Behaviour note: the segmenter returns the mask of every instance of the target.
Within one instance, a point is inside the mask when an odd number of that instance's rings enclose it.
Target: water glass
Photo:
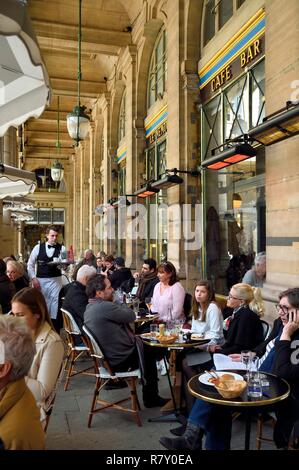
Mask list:
[[[270,385],[269,380],[266,374],[260,373],[259,374],[259,375],[262,387],[269,387]]]
[[[247,393],[248,397],[255,398],[261,398],[263,394],[261,381],[258,371],[254,373],[253,372],[248,383]]]

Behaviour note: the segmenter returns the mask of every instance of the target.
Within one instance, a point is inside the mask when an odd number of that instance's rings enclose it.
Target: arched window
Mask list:
[[[125,137],[126,129],[126,93],[124,90],[120,106],[119,120],[118,127],[118,143]]]
[[[164,93],[166,89],[167,67],[166,48],[166,32],[164,28],[163,31],[160,33],[155,45],[151,60],[149,76],[148,83],[148,108],[150,108],[158,99],[162,99]]]

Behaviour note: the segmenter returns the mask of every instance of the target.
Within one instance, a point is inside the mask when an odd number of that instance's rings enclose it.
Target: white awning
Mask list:
[[[3,136],[10,126],[17,126],[25,122],[28,118],[40,116],[49,100],[50,90],[48,73],[42,60],[37,40],[32,28],[30,19],[27,11],[26,0],[1,0],[0,5],[0,136]]]
[[[22,196],[35,191],[36,185],[36,180],[35,173],[23,170],[0,163],[0,199],[4,199],[8,196]]]

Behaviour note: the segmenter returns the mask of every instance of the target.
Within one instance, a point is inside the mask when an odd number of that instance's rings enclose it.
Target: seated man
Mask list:
[[[299,362],[297,358],[296,349],[299,338],[299,288],[293,288],[282,292],[279,296],[278,308],[280,319],[274,323],[270,336],[262,343],[262,347],[257,347],[256,351],[258,355],[263,353],[258,362],[258,370],[273,373],[287,381],[292,389],[289,398],[273,406],[277,416],[277,420],[274,432],[274,440],[278,448],[287,448],[289,438],[294,424],[299,417]],[[206,431],[206,440],[205,444],[207,450],[224,450],[230,448],[231,424],[231,413],[228,407],[214,405],[197,399],[189,416],[186,429],[179,429],[173,430],[175,434],[183,436],[173,439],[162,437],[159,442],[169,450],[192,450],[201,448],[200,438]],[[236,360],[240,360],[240,354],[234,354],[230,356]]]
[[[135,320],[135,313],[131,309],[112,302],[113,296],[113,289],[109,280],[106,276],[98,275],[89,279],[86,288],[86,292],[89,298],[89,302],[84,315],[84,323],[89,330],[93,333],[104,353],[113,371],[118,372],[123,372],[135,369],[139,367],[139,359],[135,336],[128,325]],[[144,346],[144,372],[145,384],[143,388],[143,399],[145,407],[163,406],[167,400],[165,400],[158,395],[158,384],[155,353],[150,346]]]
[[[84,314],[86,307],[88,303],[88,299],[87,295],[85,291],[86,285],[88,281],[91,277],[96,275],[96,268],[92,266],[84,265],[77,271],[77,280],[73,282],[68,286],[62,306],[72,314],[82,333],[83,333],[82,327],[84,322]]]
[[[28,373],[35,354],[35,346],[32,335],[23,319],[18,318],[11,316],[0,316],[0,446],[6,450],[43,450],[45,445],[45,438],[40,419],[40,413],[34,397],[25,382],[25,377]]]
[[[125,262],[124,258],[120,257],[116,257],[114,262],[115,268],[115,269],[110,275],[108,272],[108,276],[112,286],[114,290],[115,290],[121,287],[122,283],[126,282],[127,281],[131,278],[133,277],[130,269],[125,267]]]

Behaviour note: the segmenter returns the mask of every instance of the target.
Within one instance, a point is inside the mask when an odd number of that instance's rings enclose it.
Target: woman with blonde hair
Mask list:
[[[260,319],[260,312],[263,311],[261,300],[260,290],[253,287],[248,284],[243,283],[239,283],[232,286],[229,293],[227,301],[227,306],[233,309],[233,314],[224,321],[224,328],[226,331],[225,339],[226,339],[224,346],[215,345],[210,348],[210,352],[220,352],[227,355],[234,353],[238,353],[244,350],[252,350],[263,341],[263,328]]]
[[[46,412],[47,402],[55,389],[56,384],[61,367],[64,354],[64,348],[63,343],[60,337],[56,332],[52,324],[43,294],[37,289],[28,287],[23,289],[14,295],[12,302],[12,314],[18,317],[23,317],[32,332],[36,347],[36,352],[29,372],[26,378],[27,385],[34,396],[41,411],[41,420],[44,421],[46,417]]]

